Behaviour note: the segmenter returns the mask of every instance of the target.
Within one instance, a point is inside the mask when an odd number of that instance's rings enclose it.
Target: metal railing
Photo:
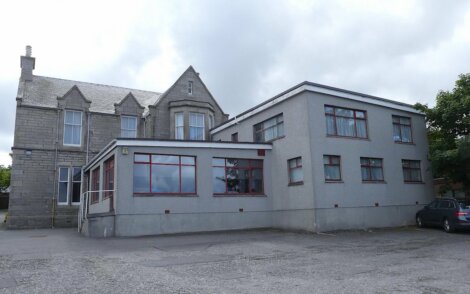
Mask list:
[[[92,195],[92,193],[98,193],[98,196],[99,195],[106,192],[112,192],[113,204],[114,202],[114,196],[116,191],[114,190],[98,190],[94,191],[88,191],[81,194],[80,199],[78,218],[78,232],[81,232],[84,221],[87,219],[89,213],[90,199],[90,195]]]

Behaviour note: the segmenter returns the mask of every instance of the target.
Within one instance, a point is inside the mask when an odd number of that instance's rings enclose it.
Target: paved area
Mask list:
[[[389,293],[393,292],[412,293],[470,293],[470,233],[447,234],[437,229],[402,228],[387,230],[352,232],[340,232],[332,234],[302,234],[276,231],[272,230],[120,239],[89,239],[81,236],[71,229],[12,231],[0,230],[0,293]]]

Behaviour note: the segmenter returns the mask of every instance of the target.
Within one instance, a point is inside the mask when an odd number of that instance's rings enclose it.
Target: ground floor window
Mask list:
[[[324,168],[325,180],[328,181],[341,181],[340,156],[332,155],[324,155],[323,158],[324,164]]]
[[[80,202],[81,188],[81,167],[59,167],[58,194],[57,203],[61,205],[73,204],[77,204]]]
[[[298,157],[288,160],[288,168],[289,180],[289,184],[299,184],[303,183],[303,176],[302,161],[302,157]]]
[[[166,155],[159,154],[134,154],[134,161],[133,188],[135,194],[143,193],[162,194],[196,194],[196,158],[192,156]]]
[[[105,161],[104,164],[104,188],[103,186],[104,194],[104,198],[108,198],[113,196],[114,184],[114,157],[111,157],[111,158]]]
[[[92,171],[92,178],[91,182],[92,184],[91,191],[92,189],[91,196],[91,203],[95,203],[99,202],[100,180],[100,167],[98,167]]]
[[[405,182],[422,182],[420,166],[420,161],[418,160],[402,160],[402,164],[404,179]]]
[[[366,182],[369,181],[384,181],[383,170],[383,166],[382,159],[378,158],[371,158],[361,157],[360,159],[362,180]]]
[[[214,194],[263,194],[263,160],[246,159],[224,158],[212,158],[213,180],[213,190]]]

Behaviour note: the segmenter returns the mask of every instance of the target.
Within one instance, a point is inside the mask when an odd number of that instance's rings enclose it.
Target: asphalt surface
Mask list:
[[[0,230],[0,293],[393,293],[470,293],[470,233],[447,234],[438,229],[420,229],[408,228],[353,232],[338,232],[330,234],[306,234],[268,230],[135,238],[90,239],[80,236],[74,229],[61,229],[16,231]]]

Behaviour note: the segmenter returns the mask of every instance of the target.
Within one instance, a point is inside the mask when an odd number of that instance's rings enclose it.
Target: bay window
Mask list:
[[[204,140],[205,136],[204,119],[204,114],[200,113],[189,112],[189,139],[192,140]]]
[[[180,140],[184,140],[184,113],[182,112],[177,112],[179,113],[175,113],[175,139]]]

